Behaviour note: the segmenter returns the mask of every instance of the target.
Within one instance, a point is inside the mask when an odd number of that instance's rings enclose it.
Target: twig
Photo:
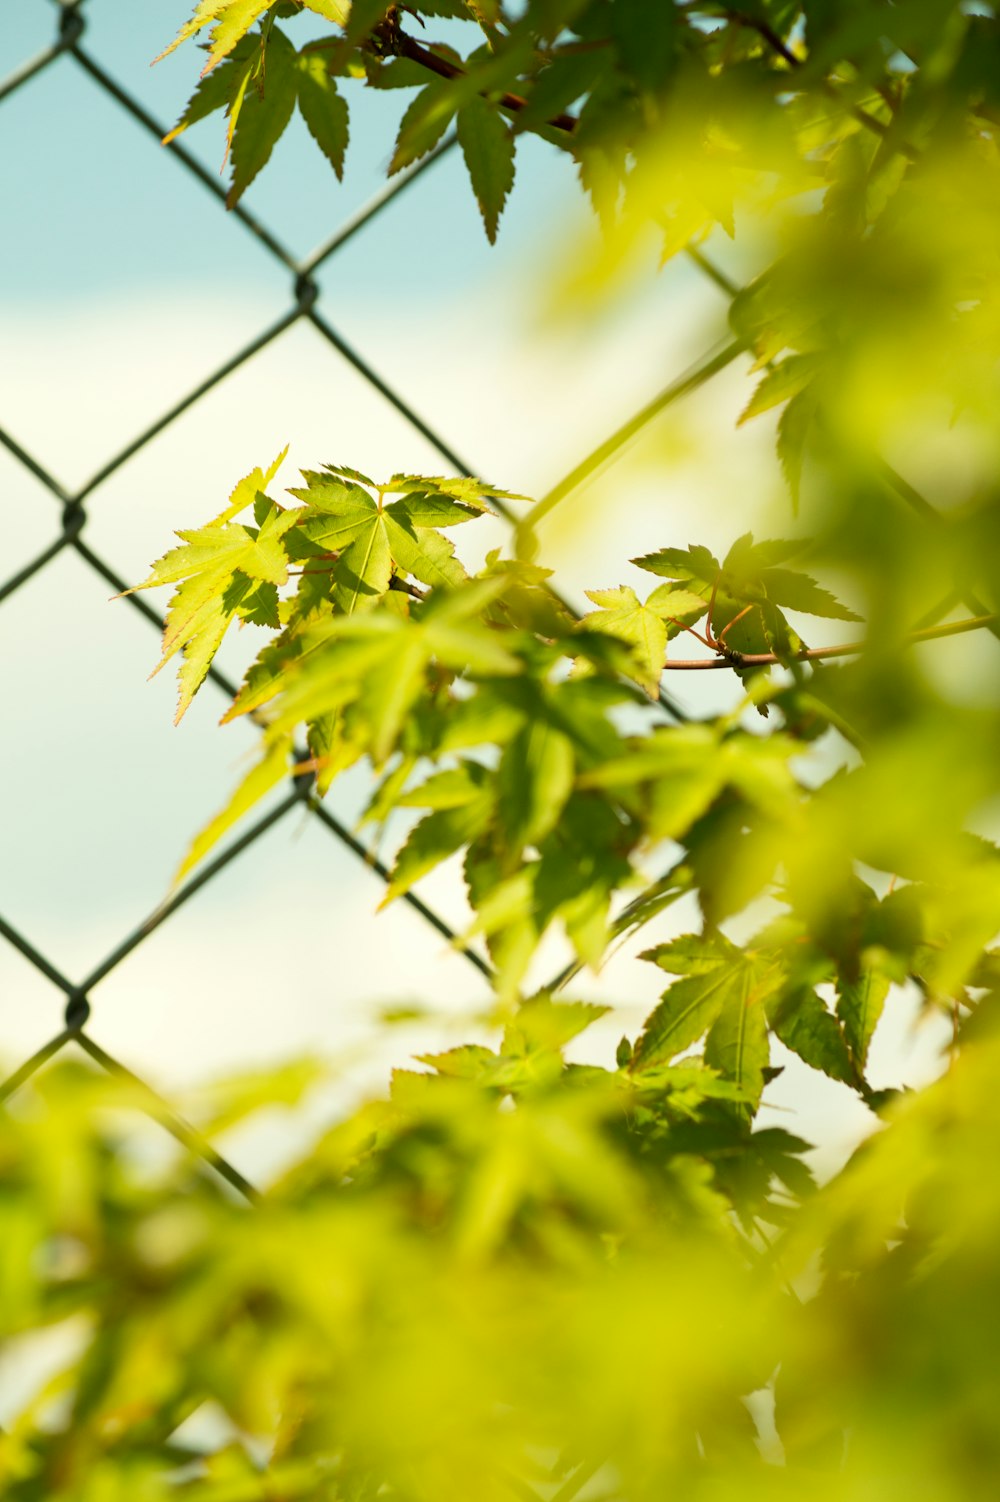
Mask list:
[[[869,644],[863,640],[839,645],[815,648],[804,648],[797,652],[780,656],[776,653],[740,653],[728,648],[723,648],[723,654],[714,658],[681,660],[667,660],[663,667],[668,670],[713,670],[727,668],[738,670],[745,667],[773,665],[789,661],[808,661],[856,654],[865,651]],[[1000,614],[989,614],[908,633],[903,640],[906,645],[947,637],[994,626],[1000,621]]]
[[[757,33],[774,52],[793,70],[799,69],[803,62],[785,43],[767,22],[734,9],[728,9],[724,12],[729,20]],[[857,105],[851,104],[848,109],[853,118],[866,128],[884,139],[888,136],[890,127],[883,121]],[[898,149],[910,160],[916,160],[920,155],[913,146],[905,142],[899,142]],[[840,100],[840,94],[833,81],[827,78],[823,80],[823,89],[830,97]]]
[[[465,70],[449,60],[440,56],[391,24],[384,22],[372,32],[384,51],[413,61],[445,79],[452,80],[469,76]],[[505,91],[497,96],[499,105],[515,113],[526,109],[529,101],[521,96]],[[550,127],[571,133],[577,128],[577,118],[567,113],[559,113],[545,122]]]

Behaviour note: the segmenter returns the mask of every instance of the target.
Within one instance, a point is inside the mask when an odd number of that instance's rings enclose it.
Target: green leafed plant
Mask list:
[[[264,638],[224,720],[248,716],[261,731],[260,758],[184,859],[182,879],[288,775],[315,806],[348,767],[371,775],[361,835],[374,826],[388,849],[387,903],[450,871],[470,909],[459,943],[478,954],[491,988],[473,1042],[419,1055],[381,1097],[345,1114],[248,1208],[232,1204],[180,1153],[157,1177],[138,1172],[122,1121],[163,1104],[74,1068],[42,1075],[0,1126],[0,1313],[11,1336],[66,1322],[75,1342],[51,1388],[20,1404],[0,1441],[0,1477],[14,1502],[53,1498],[331,1499],[656,1499],[923,1497],[940,1502],[992,1495],[1000,1465],[996,1375],[1000,858],[994,839],[1000,795],[1000,539],[998,167],[1000,25],[990,6],[765,1],[740,7],[633,0],[433,0],[404,7],[379,0],[202,0],[173,45],[199,38],[207,63],[174,134],[220,112],[228,121],[234,203],[264,167],[296,107],[338,175],[344,167],[351,88],[416,91],[402,114],[389,171],[417,163],[455,131],[490,241],[514,187],[515,145],[529,131],[572,159],[601,227],[561,265],[566,301],[613,298],[649,244],[666,260],[685,249],[728,300],[730,338],[605,441],[535,504],[469,476],[372,478],[326,463],[279,492],[281,457],[240,481],[220,514],[180,536],[138,588],[169,587],[162,662],[177,660],[182,716],[235,620]],[[570,598],[545,519],[669,407],[742,362],[745,394],[720,420],[775,425],[771,488],[796,536],[761,537],[736,524],[728,548],[679,537],[665,503],[659,544]],[[791,1077],[804,1098],[849,1100],[871,1138],[818,1186],[784,1088]],[[167,1124],[189,1149],[261,1105],[296,1102],[313,1075],[294,1069],[236,1084]],[[883,1020],[908,1012],[940,1036],[935,1080],[918,1091],[885,1062]],[[611,1014],[625,965],[661,993],[611,1052],[587,1033]],[[518,524],[484,559],[462,541],[491,510]],[[185,1442],[184,1420],[209,1404],[221,1438],[197,1450]],[[671,692],[694,680],[721,688],[683,711]],[[297,46],[291,36],[303,11],[332,29]]]

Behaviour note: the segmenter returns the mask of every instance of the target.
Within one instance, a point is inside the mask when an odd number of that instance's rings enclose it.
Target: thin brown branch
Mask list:
[[[767,44],[771,49],[787,63],[789,67],[794,69],[801,66],[801,60],[764,19],[751,16],[734,9],[728,9],[725,13],[728,19],[735,24],[756,32]]]
[[[395,55],[407,58],[443,78],[451,80],[467,76],[466,71],[450,60],[440,56],[394,26],[383,23],[374,33],[385,50]],[[504,108],[516,113],[525,109],[529,101],[521,96],[505,91],[497,96],[497,102]],[[577,118],[567,113],[559,113],[545,122],[550,127],[571,133],[577,128]]]
[[[714,670],[728,668],[735,670],[755,666],[775,665],[787,661],[810,661],[857,654],[866,650],[869,644],[864,640],[827,647],[807,648],[782,657],[773,652],[746,654],[727,649],[723,654],[713,658],[680,660],[667,660],[663,667],[668,670]],[[903,638],[906,645],[958,635],[980,629],[989,629],[1000,623],[1000,614],[989,614],[911,632]]]
[[[802,65],[802,61],[787,45],[766,21],[728,8],[725,13],[730,21],[757,33],[772,51],[786,63],[791,70],[798,70]],[[853,104],[848,107],[852,117],[867,129],[883,138],[889,134],[890,126],[858,105]],[[898,149],[910,160],[915,160],[919,154],[912,146],[905,142],[899,142]],[[840,99],[839,91],[831,79],[824,79],[823,90],[831,97]]]

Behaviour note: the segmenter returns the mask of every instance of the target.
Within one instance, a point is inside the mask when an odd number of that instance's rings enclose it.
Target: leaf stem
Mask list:
[[[737,339],[725,345],[715,353],[694,366],[665,388],[635,415],[613,433],[533,506],[517,527],[515,537],[519,556],[532,556],[531,540],[537,523],[571,493],[587,480],[647,424],[678,399],[696,390],[735,360],[746,348],[745,340]]]

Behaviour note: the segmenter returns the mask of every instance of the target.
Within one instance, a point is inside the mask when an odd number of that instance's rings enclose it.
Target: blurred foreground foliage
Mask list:
[[[891,1107],[884,1127],[831,1184],[809,1194],[787,1133],[762,1130],[740,1151],[727,1094],[703,1066],[664,1068],[647,1078],[564,1064],[559,1043],[587,1023],[587,1009],[534,1002],[507,1030],[500,1048],[438,1057],[429,1073],[397,1073],[390,1096],[341,1121],[250,1206],[224,1191],[188,1153],[136,1152],[132,1114],[148,1104],[136,1088],[66,1061],[25,1089],[0,1126],[0,1317],[11,1364],[43,1327],[55,1332],[48,1379],[19,1408],[0,1440],[0,1475],[11,1502],[289,1499],[630,1498],[876,1497],[898,1489],[940,1500],[991,1496],[1000,1459],[997,1367],[1000,1105],[1000,1041],[994,992],[943,1079]],[[205,1126],[294,1093],[285,1077],[236,1083],[202,1111]]]
[[[687,249],[729,296],[729,340],[535,503],[467,476],[369,478],[339,462],[309,471],[280,500],[270,493],[281,462],[250,472],[207,524],[186,528],[139,588],[171,585],[163,661],[178,661],[183,714],[232,623],[269,633],[227,716],[250,715],[262,730],[263,757],[188,855],[182,876],[292,769],[321,796],[344,769],[366,763],[375,779],[365,820],[398,835],[389,899],[448,861],[460,862],[473,920],[462,942],[486,944],[500,1046],[470,1043],[396,1074],[390,1095],[343,1120],[251,1206],[235,1202],[186,1152],[164,1161],[130,1147],[129,1111],[151,1104],[133,1085],[59,1067],[15,1095],[2,1127],[0,1297],[13,1350],[45,1325],[64,1332],[55,1378],[8,1423],[0,1473],[10,1498],[366,1499],[764,1497],[992,1497],[1000,1471],[997,1362],[1000,1103],[998,802],[1000,782],[997,126],[1000,32],[992,7],[942,2],[653,4],[646,0],[443,0],[422,4],[202,0],[182,34],[209,40],[208,66],[178,130],[220,111],[230,120],[234,200],[264,165],[296,106],[337,172],[347,145],[347,85],[418,90],[399,128],[393,171],[429,152],[454,121],[491,239],[511,186],[517,136],[532,129],[574,160],[601,225],[563,257],[566,306],[612,298],[651,247],[666,258]],[[674,535],[666,499],[662,543],[575,602],[564,599],[543,521],[671,402],[739,362],[747,374],[743,421],[777,419],[773,488],[788,510],[784,537],[738,529],[725,551]],[[874,1134],[842,1172],[816,1190],[794,1131],[761,1124],[780,1044],[865,1103]],[[660,1001],[609,1069],[566,1062],[565,1050],[602,1010],[561,995],[627,938],[668,978]],[[951,1027],[938,1081],[917,1093],[870,1078],[869,1048],[882,1013],[905,1000]],[[305,1089],[287,1074],[240,1086],[196,1125],[214,1137],[238,1114]],[[495,510],[514,522],[510,547],[465,560],[450,532]],[[670,695],[702,669],[725,688],[713,713],[686,717]],[[568,964],[541,984],[538,952],[553,930],[568,942]],[[296,50],[290,32],[303,9],[335,28]],[[690,932],[656,922],[677,902]],[[199,1448],[190,1436],[200,1410],[213,1437]]]

